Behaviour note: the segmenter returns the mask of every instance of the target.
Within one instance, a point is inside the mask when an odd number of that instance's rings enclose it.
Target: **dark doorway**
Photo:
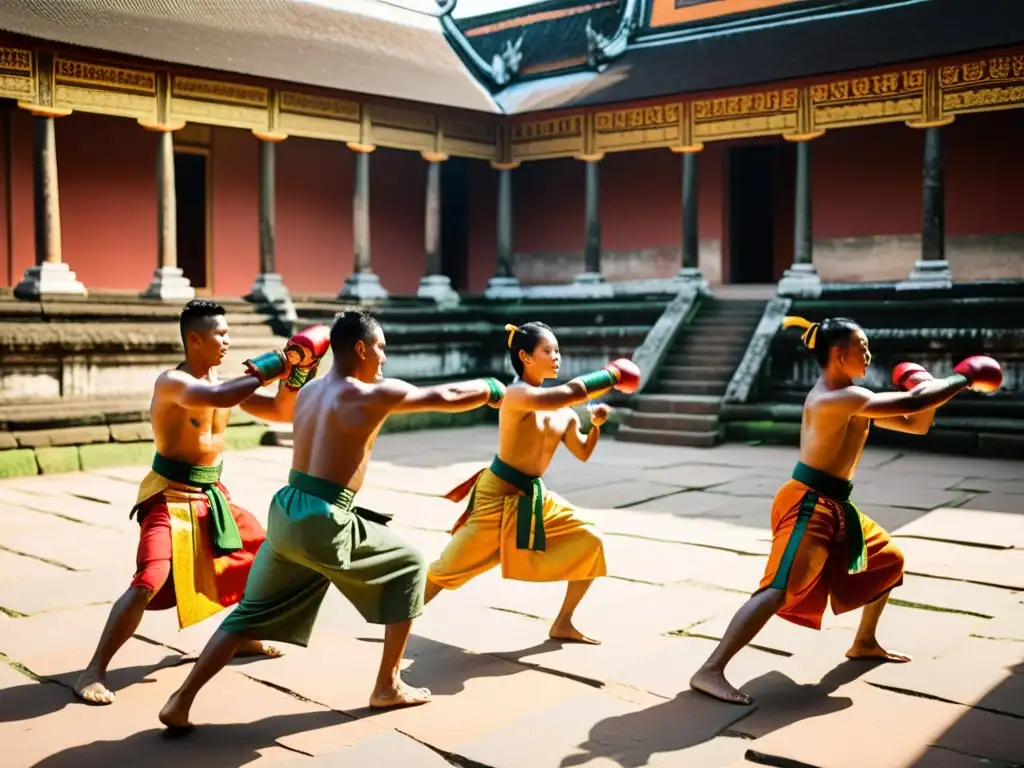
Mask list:
[[[175,156],[175,170],[177,249],[178,265],[197,292],[208,292],[210,287],[208,276],[208,198],[207,193],[208,155],[204,152],[190,152],[176,151]]]
[[[451,280],[452,287],[459,291],[467,288],[468,273],[468,166],[469,160],[465,158],[453,157],[441,164],[441,272]]]
[[[728,176],[729,282],[735,284],[764,284],[774,282],[774,245],[776,170],[774,146],[749,146],[730,149],[727,162]]]

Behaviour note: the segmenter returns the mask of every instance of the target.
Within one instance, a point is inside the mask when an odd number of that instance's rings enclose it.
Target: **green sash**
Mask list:
[[[156,453],[152,465],[152,471],[174,482],[198,487],[203,490],[208,500],[213,546],[218,556],[241,550],[243,545],[237,525],[230,511],[230,505],[224,493],[217,485],[222,473],[222,464],[211,466],[197,466],[175,460]]]
[[[867,564],[866,544],[860,517],[860,511],[850,499],[853,487],[852,482],[840,479],[798,461],[792,473],[793,479],[808,486],[814,493],[834,502],[840,506],[844,514],[849,559],[848,572],[853,574],[865,571]],[[810,504],[812,512],[814,504]]]
[[[500,479],[520,490],[524,495],[519,498],[517,514],[516,537],[516,549],[528,549],[536,551],[545,551],[546,545],[543,516],[543,504],[546,492],[541,477],[531,477],[508,465],[495,456],[490,466],[490,471]],[[531,518],[535,524],[531,543]],[[469,505],[472,509],[472,500]]]
[[[321,499],[332,505],[345,510],[351,509],[354,513],[366,520],[386,526],[392,519],[391,515],[377,512],[361,507],[353,505],[356,492],[344,486],[320,477],[310,475],[291,468],[287,485]]]

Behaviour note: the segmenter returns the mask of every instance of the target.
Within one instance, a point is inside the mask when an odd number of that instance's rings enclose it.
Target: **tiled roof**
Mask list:
[[[437,17],[375,0],[0,0],[0,29],[25,36],[172,63],[316,86],[488,112],[499,111],[487,90],[475,79],[446,40]],[[434,11],[433,4],[414,0],[395,0],[395,4]]]

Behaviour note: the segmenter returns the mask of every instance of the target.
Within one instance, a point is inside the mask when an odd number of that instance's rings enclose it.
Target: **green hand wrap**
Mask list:
[[[504,395],[499,382],[493,377],[484,378],[484,382],[488,385],[489,394],[488,403],[496,403],[501,401]]]
[[[255,375],[259,380],[261,384],[265,384],[270,380],[277,377],[286,370],[287,362],[282,353],[278,351],[270,351],[245,361],[247,371]]]
[[[965,384],[969,386],[971,382],[969,378],[962,374],[954,373],[943,380],[951,385]]]
[[[291,390],[299,390],[307,383],[315,378],[319,362],[309,368],[305,369],[296,367],[292,369],[285,381],[285,386]]]
[[[612,387],[617,383],[617,379],[612,372],[606,369],[592,372],[583,375],[577,378],[583,383],[588,394],[592,392]]]

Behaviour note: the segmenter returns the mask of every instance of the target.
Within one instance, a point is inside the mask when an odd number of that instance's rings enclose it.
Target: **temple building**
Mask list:
[[[286,323],[323,321],[345,304],[368,303],[383,315],[395,350],[393,375],[422,381],[499,370],[506,363],[496,330],[511,320],[544,319],[557,325],[569,376],[621,354],[635,355],[646,372],[641,394],[622,406],[621,438],[698,445],[792,433],[813,368],[778,331],[784,312],[854,314],[870,328],[878,363],[869,385],[888,386],[883,367],[912,352],[941,371],[960,353],[1003,353],[1007,378],[1001,394],[969,406],[949,423],[963,449],[1004,450],[1023,413],[1024,237],[1017,186],[1024,175],[1024,4],[1017,0],[620,0],[254,0],[178,3],[113,0],[4,0],[0,16],[0,460],[18,450],[81,443],[83,433],[22,438],[29,428],[79,429],[97,419],[111,427],[95,440],[118,440],[115,421],[143,417],[153,375],[180,353],[173,319],[183,300],[199,294],[224,301],[244,343],[258,349]],[[75,410],[57,425],[53,404]]]
[[[1024,242],[1013,183],[1023,175],[1024,48],[1018,43],[1024,10],[1015,0],[989,0],[983,14],[967,0],[584,0],[431,2],[256,0],[247,3],[150,6],[109,0],[82,5],[71,0],[8,0],[0,13],[0,258],[3,284],[23,295],[115,291],[177,299],[191,291],[219,296],[342,296],[374,301],[389,296],[476,294],[534,286],[575,286],[581,295],[608,295],[619,282],[677,278],[683,266],[713,285],[803,280],[837,282],[1024,278]]]

